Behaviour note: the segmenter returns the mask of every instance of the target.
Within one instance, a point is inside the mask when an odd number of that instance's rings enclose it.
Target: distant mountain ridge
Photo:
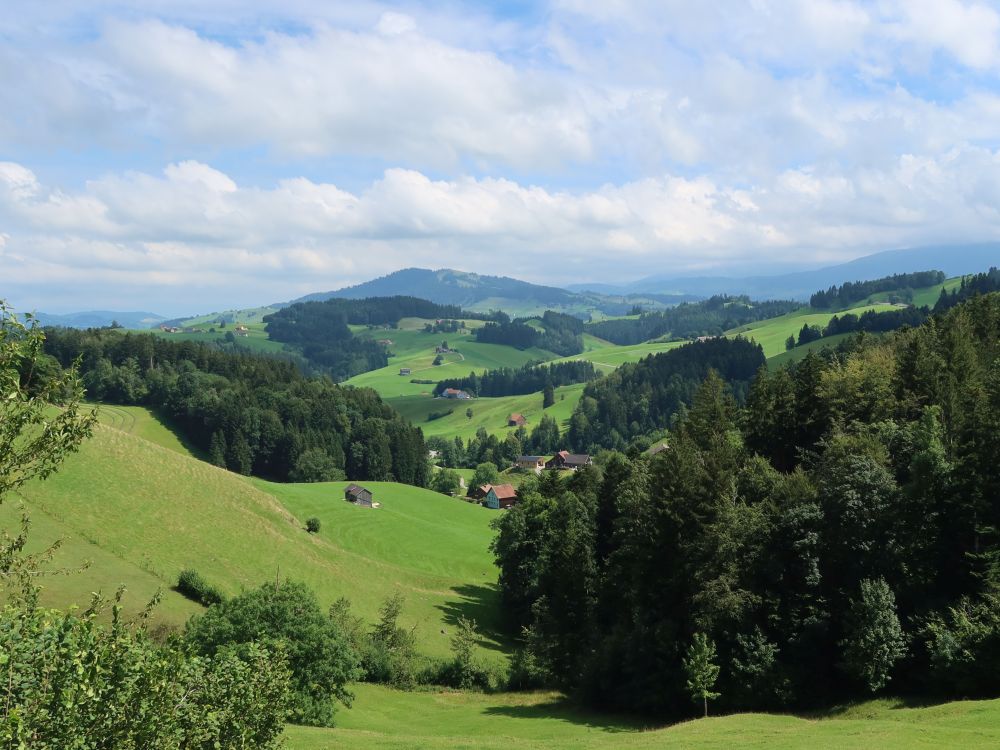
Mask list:
[[[793,299],[806,300],[814,292],[847,282],[885,277],[893,274],[932,270],[942,270],[948,278],[985,271],[991,266],[1000,264],[1000,242],[965,245],[948,245],[890,250],[862,257],[846,263],[813,270],[774,275],[741,277],[711,276],[687,277],[663,274],[646,277],[630,284],[615,286],[600,283],[569,285],[571,290],[581,291],[590,290],[606,294],[683,293],[705,297],[715,294],[745,294],[757,299]]]
[[[151,328],[159,325],[168,320],[163,316],[151,312],[137,311],[106,311],[97,310],[62,314],[54,314],[36,311],[35,316],[41,325],[83,329],[107,327],[116,322],[126,328],[136,329]]]
[[[322,301],[333,298],[354,299],[403,295],[416,297],[440,304],[455,305],[474,311],[501,309],[514,315],[539,314],[546,309],[572,313],[582,313],[589,309],[596,309],[607,314],[623,314],[634,304],[646,307],[663,307],[700,298],[696,295],[680,294],[618,293],[611,295],[589,292],[575,292],[561,288],[536,284],[508,277],[484,275],[450,269],[407,268],[360,284],[332,291],[306,295],[291,302]]]

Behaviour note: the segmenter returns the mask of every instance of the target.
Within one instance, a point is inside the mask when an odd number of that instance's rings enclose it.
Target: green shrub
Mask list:
[[[321,523],[319,518],[312,517],[306,520],[306,530],[310,533],[314,534],[319,532],[321,528]]]
[[[184,569],[179,575],[175,590],[190,599],[205,606],[209,606],[222,602],[224,598],[220,591],[206,582],[198,572],[192,569]]]
[[[23,601],[0,612],[0,661],[5,673],[0,693],[0,746],[52,750],[74,747],[104,750],[123,748],[173,749],[177,748],[248,747],[269,749],[278,747],[289,704],[289,673],[283,653],[251,643],[240,649],[221,650],[211,658],[190,657],[175,647],[156,646],[141,625],[137,628],[124,623],[118,594],[109,628],[98,624],[102,606],[92,606],[83,616],[42,609]]]
[[[268,583],[210,608],[202,615],[192,618],[186,626],[185,641],[193,652],[210,658],[230,647],[254,642],[269,646],[281,646],[287,655],[293,694],[289,720],[296,723],[323,726],[332,725],[334,710],[333,699],[349,706],[353,697],[346,684],[362,677],[358,656],[347,634],[341,630],[336,621],[322,613],[313,591],[301,582]]]

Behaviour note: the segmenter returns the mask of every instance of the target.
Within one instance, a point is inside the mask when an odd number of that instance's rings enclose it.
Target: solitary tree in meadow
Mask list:
[[[720,667],[714,663],[716,652],[715,644],[703,633],[696,633],[683,661],[684,670],[687,676],[687,689],[695,702],[702,701],[705,717],[708,717],[708,700],[719,697],[719,693],[712,691],[720,673]]]

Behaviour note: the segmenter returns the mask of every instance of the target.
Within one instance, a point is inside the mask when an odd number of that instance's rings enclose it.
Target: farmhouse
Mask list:
[[[592,464],[592,457],[586,454],[571,454],[566,451],[560,451],[544,464],[546,469],[567,470],[574,470]]]
[[[519,456],[517,459],[515,464],[517,468],[524,470],[529,470],[538,473],[545,467],[545,457],[541,456]]]
[[[249,335],[249,330],[247,326],[243,325],[239,325],[234,328],[235,336],[248,337]]]
[[[369,507],[373,507],[373,494],[368,490],[356,484],[351,483],[345,489],[345,500],[359,506]]]
[[[513,486],[509,484],[504,484],[500,485],[490,485],[486,495],[485,504],[488,508],[495,509],[495,510],[512,508],[517,502],[517,492]]]
[[[470,487],[466,497],[476,499],[484,499],[493,485],[488,484]]]
[[[376,342],[380,345],[385,346],[389,346],[393,345],[393,341],[390,339],[380,339]]]
[[[405,368],[405,367],[399,369],[399,375],[402,376],[407,376],[411,375],[411,368]]]
[[[441,397],[451,399],[472,399],[471,395],[466,391],[453,388],[447,388],[442,392]]]
[[[526,425],[527,421],[523,414],[519,413],[511,413],[508,418],[507,422],[507,426],[512,427],[518,427]]]

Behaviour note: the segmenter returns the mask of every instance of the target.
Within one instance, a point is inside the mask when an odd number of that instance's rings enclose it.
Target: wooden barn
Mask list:
[[[517,468],[527,471],[533,471],[538,473],[545,468],[546,461],[544,456],[519,456],[517,459],[515,464]]]
[[[525,426],[527,422],[526,418],[520,413],[511,413],[508,418],[507,422],[507,426],[512,427],[518,427]]]
[[[545,465],[545,469],[568,470],[575,470],[592,464],[592,457],[586,454],[571,454],[566,451],[558,451]]]
[[[365,488],[353,483],[345,487],[345,500],[359,506],[368,507],[373,507],[373,494]]]

